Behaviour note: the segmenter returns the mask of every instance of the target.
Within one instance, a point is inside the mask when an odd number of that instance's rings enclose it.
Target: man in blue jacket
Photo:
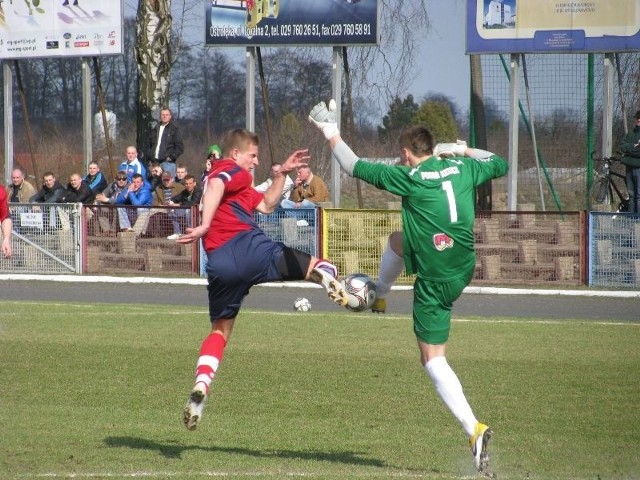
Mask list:
[[[134,174],[129,188],[122,191],[116,198],[115,203],[119,205],[129,205],[137,208],[119,208],[118,213],[120,228],[124,231],[132,231],[139,235],[141,234],[140,228],[147,224],[144,220],[149,214],[149,208],[142,208],[151,206],[152,200],[152,193],[141,174]],[[134,227],[131,226],[131,222],[134,222]]]

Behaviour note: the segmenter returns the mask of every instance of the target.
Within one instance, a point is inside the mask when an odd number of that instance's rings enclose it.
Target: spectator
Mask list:
[[[142,175],[144,179],[146,179],[147,173],[146,169],[140,161],[138,157],[138,152],[136,146],[128,146],[125,151],[126,155],[126,160],[119,165],[118,171],[125,171],[128,178],[128,182],[131,183],[133,178],[133,175],[138,174]]]
[[[11,173],[11,183],[9,186],[9,202],[14,203],[28,203],[35,194],[36,193],[35,189],[25,178],[24,172],[19,168],[15,168]]]
[[[629,212],[636,213],[640,213],[640,110],[638,110],[635,115],[636,124],[633,130],[626,134],[620,144],[620,151],[623,153],[622,162],[626,167],[626,184],[629,195]]]
[[[274,281],[306,279],[322,285],[335,303],[345,305],[347,300],[345,289],[336,279],[338,269],[327,261],[274,241],[258,228],[253,218],[254,210],[269,214],[277,206],[284,187],[284,175],[277,176],[271,188],[262,194],[254,190],[252,172],[259,161],[258,136],[246,130],[237,129],[229,133],[225,141],[225,159],[216,162],[208,178],[203,200],[201,224],[189,230],[176,241],[181,244],[188,244],[203,238],[207,255],[209,314],[211,332],[202,342],[196,368],[194,384],[183,413],[183,422],[188,430],[194,430],[200,421],[210,388],[233,329],[234,323],[243,301],[253,285]],[[282,164],[281,174],[291,171],[309,158],[307,150],[297,150]]]
[[[163,170],[171,172],[172,176],[176,176],[176,167],[175,163],[179,157],[183,153],[184,147],[180,131],[176,124],[172,120],[172,113],[170,109],[165,107],[160,110],[160,123],[151,131],[147,153],[149,162],[156,161],[160,163]]]
[[[4,187],[0,186],[0,230],[2,234],[2,242],[0,248],[3,258],[7,258],[11,257],[12,253],[11,237],[13,224],[8,204],[8,196]]]
[[[288,209],[305,209],[316,208],[318,203],[328,201],[329,197],[328,189],[326,184],[321,178],[313,175],[310,168],[307,164],[306,166],[297,167],[297,175],[294,181],[294,187],[289,198],[281,200],[281,207]],[[297,224],[300,226],[308,226],[312,216],[301,214],[303,213],[291,213],[290,215],[298,219]]]
[[[185,166],[181,164],[177,165],[176,170],[175,182],[184,185],[186,176],[188,175],[188,171],[186,166]]]
[[[117,172],[115,180],[102,191],[95,196],[95,201],[99,204],[115,204],[118,195],[129,187],[128,178],[126,172],[123,170]]]
[[[148,181],[150,190],[153,192],[157,187],[162,185],[162,179],[161,179],[163,171],[162,168],[158,162],[152,162],[149,166],[149,176]]]
[[[281,163],[276,162],[271,165],[270,172],[270,177],[259,185],[255,186],[255,189],[260,192],[263,193],[270,187],[273,182],[273,178],[280,172],[281,167]],[[282,196],[282,199],[289,199],[292,191],[294,187],[294,183],[292,179],[287,175],[285,175],[285,185]]]
[[[108,185],[107,181],[105,177],[100,170],[100,168],[97,162],[90,162],[88,165],[88,173],[83,179],[92,191],[94,196],[99,193],[103,191]]]
[[[69,182],[60,198],[59,203],[84,203],[82,204],[94,203],[95,195],[86,182],[82,180],[81,174],[76,173],[70,174]]]
[[[324,102],[317,104],[310,113],[309,120],[317,126],[328,140],[334,156],[345,172],[382,190],[402,196],[403,252],[407,273],[417,275],[413,291],[413,325],[422,365],[441,399],[458,421],[466,433],[476,469],[487,476],[491,476],[487,446],[493,432],[489,427],[477,420],[466,398],[460,381],[447,361],[445,354],[451,326],[451,311],[454,303],[473,277],[476,260],[473,239],[475,187],[489,180],[503,176],[508,172],[508,163],[502,158],[490,152],[455,143],[434,145],[432,133],[426,127],[418,126],[407,128],[398,139],[401,157],[406,165],[388,165],[367,162],[359,158],[341,138],[336,121],[335,102],[331,101],[328,109]]]
[[[43,174],[43,183],[42,187],[30,200],[31,203],[41,203],[52,204],[59,203],[61,198],[65,191],[65,189],[63,185],[59,183],[52,172],[48,171]],[[43,222],[44,228],[54,227],[58,224],[56,208],[48,208],[43,217]],[[34,212],[40,211],[40,207],[34,207]]]
[[[137,207],[135,208],[126,208],[118,209],[119,224],[121,230],[129,232],[134,232],[139,236],[142,230],[142,226],[146,227],[146,223],[149,215],[149,209],[144,207],[151,206],[152,200],[152,194],[148,185],[141,174],[134,174],[131,182],[128,188],[122,191],[117,195],[115,203],[119,205],[127,205]],[[135,224],[132,228],[131,224],[132,220]]]
[[[96,194],[95,201],[97,204],[108,205],[112,205],[116,203],[117,196],[122,192],[128,189],[129,183],[126,171],[122,170],[117,172],[115,180],[110,184],[100,193]],[[112,226],[113,216],[113,209],[106,209],[98,209],[98,223],[103,232],[110,232],[116,229]],[[126,215],[125,210],[121,213]]]
[[[171,198],[168,204],[172,206],[178,206],[182,208],[170,211],[169,215],[172,221],[174,232],[175,233],[166,238],[174,240],[180,237],[182,233],[181,223],[181,219],[185,219],[186,226],[191,227],[191,207],[195,205],[199,205],[202,197],[202,189],[198,186],[195,177],[188,175],[185,178],[185,188],[179,193]]]
[[[158,186],[154,191],[155,196],[154,205],[160,206],[160,205],[164,206],[168,205],[172,198],[184,190],[185,187],[181,184],[175,182],[174,177],[170,172],[167,171],[162,173],[161,179],[162,185]]]
[[[205,164],[205,169],[201,176],[200,182],[203,184],[205,179],[210,171],[212,166],[212,163],[222,158],[222,150],[218,145],[214,144],[208,148],[207,153],[207,158]]]
[[[31,197],[29,201],[32,203],[59,203],[60,199],[64,192],[64,187],[56,180],[55,175],[49,171],[43,174],[43,184],[40,190]]]

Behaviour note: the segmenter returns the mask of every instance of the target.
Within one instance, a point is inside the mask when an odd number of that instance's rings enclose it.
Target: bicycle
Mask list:
[[[590,197],[592,204],[609,205],[615,205],[615,212],[625,212],[629,211],[629,195],[621,190],[617,183],[620,181],[625,185],[625,175],[612,170],[612,166],[617,163],[621,162],[621,159],[617,157],[606,157],[595,160],[600,164],[595,173],[595,178],[590,193]]]

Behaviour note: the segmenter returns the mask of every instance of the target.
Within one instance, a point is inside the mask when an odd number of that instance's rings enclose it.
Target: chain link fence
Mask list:
[[[10,208],[13,224],[12,257],[0,262],[0,272],[5,273],[71,274],[82,272],[82,253],[81,244],[83,224],[82,215],[82,207],[78,204],[41,205],[27,204],[11,204]]]
[[[592,54],[593,81],[589,82],[590,72],[589,54],[528,54],[521,57],[518,106],[519,120],[518,151],[518,190],[517,203],[530,203],[536,205],[536,210],[572,211],[590,208],[587,170],[590,158],[599,156],[603,146],[603,117],[605,113],[605,71],[603,54]],[[482,55],[483,98],[485,109],[487,148],[507,158],[509,141],[510,80],[510,57],[506,55]],[[613,110],[612,143],[614,152],[625,131],[632,128],[628,123],[640,106],[640,52],[614,55]],[[493,209],[505,210],[507,206],[506,178],[493,181]],[[593,103],[593,120],[589,119],[590,95]]]

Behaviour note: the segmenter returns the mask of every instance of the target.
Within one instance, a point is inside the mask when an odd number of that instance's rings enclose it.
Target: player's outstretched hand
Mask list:
[[[208,229],[200,225],[200,226],[193,228],[186,228],[186,233],[183,234],[175,241],[180,244],[185,244],[192,243],[196,241],[202,237],[206,233]]]
[[[307,161],[311,158],[308,153],[308,149],[301,149],[293,152],[281,166],[280,171],[281,173],[285,174],[294,170],[299,167],[308,165]]]
[[[337,125],[336,102],[332,99],[329,103],[328,109],[324,101],[319,103],[313,107],[308,118],[310,122],[317,126],[323,133],[326,139],[329,139],[339,134],[339,130]]]

